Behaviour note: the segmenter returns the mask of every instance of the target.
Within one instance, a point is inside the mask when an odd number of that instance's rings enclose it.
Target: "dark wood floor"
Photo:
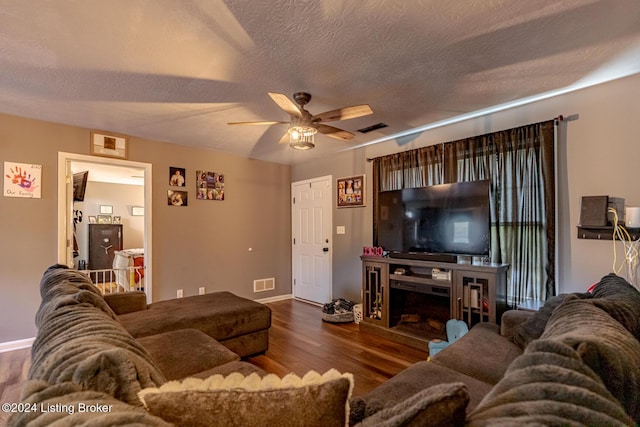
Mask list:
[[[365,393],[412,364],[427,357],[426,352],[367,333],[359,331],[359,326],[354,323],[335,324],[321,321],[321,307],[294,300],[286,300],[267,304],[272,310],[272,327],[270,331],[269,350],[264,354],[247,360],[269,372],[282,376],[292,372],[301,376],[312,370],[323,373],[332,368],[342,372],[352,372],[355,381],[354,396]],[[19,402],[21,385],[26,378],[30,363],[30,349],[0,353],[0,402]],[[0,425],[4,425],[6,420],[4,414],[0,413]]]
[[[353,373],[355,385],[353,395],[356,396],[367,392],[412,364],[428,357],[426,352],[391,341],[372,334],[359,331],[359,326],[354,323],[328,323],[321,320],[321,307],[294,300],[286,300],[268,304],[272,309],[272,325],[269,335],[269,350],[263,355],[248,360],[265,370],[281,376],[291,372],[301,376],[311,369],[323,373],[332,368],[341,372]]]

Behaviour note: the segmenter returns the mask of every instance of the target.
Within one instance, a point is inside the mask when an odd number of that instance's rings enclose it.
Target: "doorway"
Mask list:
[[[326,176],[292,183],[292,262],[293,294],[294,298],[320,304],[330,302],[332,297],[332,227],[332,176]]]
[[[151,277],[152,273],[151,216],[152,196],[151,185],[151,164],[115,159],[60,152],[58,158],[58,262],[70,266],[74,266],[74,247],[73,243],[74,235],[74,212],[73,192],[72,165],[82,164],[94,170],[103,169],[107,171],[111,170],[127,172],[132,171],[139,171],[143,184],[144,201],[142,205],[143,211],[143,241],[145,272],[144,277],[144,288],[146,292],[148,302],[152,302],[152,282]],[[83,220],[89,222],[88,214]]]

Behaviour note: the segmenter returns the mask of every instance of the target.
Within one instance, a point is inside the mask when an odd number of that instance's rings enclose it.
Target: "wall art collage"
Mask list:
[[[220,173],[201,170],[197,170],[195,183],[196,185],[196,199],[201,200],[213,200],[220,201],[224,200],[224,175]],[[169,167],[169,186],[173,188],[167,189],[167,204],[170,206],[188,206],[188,197],[186,172],[186,168],[174,167]]]

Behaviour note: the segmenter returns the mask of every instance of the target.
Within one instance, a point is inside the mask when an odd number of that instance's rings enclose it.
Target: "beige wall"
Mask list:
[[[290,235],[290,182],[328,175],[336,178],[364,173],[371,179],[371,166],[367,158],[551,119],[561,114],[575,119],[563,123],[559,129],[558,178],[559,292],[581,291],[613,269],[612,241],[577,240],[580,198],[585,195],[606,194],[625,198],[628,205],[640,206],[640,193],[636,180],[637,160],[640,156],[640,121],[637,116],[640,109],[640,75],[421,133],[401,141],[390,141],[336,155],[326,159],[290,167],[239,158],[219,153],[132,138],[130,159],[153,164],[153,212],[154,300],[172,298],[177,288],[184,288],[186,295],[196,294],[198,286],[207,286],[208,291],[230,289],[244,296],[260,298],[291,293]],[[43,165],[43,199],[37,200],[0,198],[0,231],[2,238],[0,253],[0,342],[32,337],[35,333],[33,318],[40,300],[37,286],[43,270],[56,260],[57,151],[88,154],[88,130],[0,115],[0,160]],[[372,244],[371,184],[367,182],[367,206],[362,208],[334,209],[333,296],[359,299],[361,275],[359,257],[363,246]],[[194,201],[185,209],[166,206],[166,178],[169,166],[186,167],[189,180],[199,168],[225,173],[227,199],[224,203]],[[252,279],[276,276],[276,291],[255,296],[251,291]],[[346,235],[335,235],[335,225],[346,228]]]
[[[559,292],[581,291],[604,275],[612,271],[613,259],[612,241],[577,240],[577,229],[581,197],[588,195],[608,195],[625,198],[627,205],[640,206],[640,194],[637,173],[640,156],[640,74],[623,79],[493,114],[417,134],[400,141],[394,140],[342,153],[329,159],[292,167],[292,180],[297,181],[331,173],[336,177],[365,172],[371,179],[371,165],[364,159],[448,141],[551,119],[559,115],[573,118],[562,123],[558,130],[559,139],[558,166],[558,247]],[[334,209],[334,225],[347,225],[347,236],[334,235],[334,297],[354,298],[360,295],[360,270],[359,257],[363,246],[372,243],[372,206],[368,202],[366,208],[350,209]],[[619,243],[617,248],[619,257],[623,248]]]
[[[356,150],[333,155],[329,158],[307,163],[298,167],[293,166],[292,181],[300,181],[318,176],[333,175],[333,256],[332,260],[333,274],[332,280],[333,284],[332,298],[345,298],[357,301],[361,301],[361,288],[362,274],[360,264],[360,257],[363,245],[370,245],[372,236],[371,186],[369,182],[371,165],[365,159],[363,150]],[[365,207],[337,208],[336,179],[365,173]],[[337,234],[335,229],[340,226],[345,226],[345,234]]]
[[[130,139],[129,160],[153,164],[153,300],[173,298],[178,288],[184,289],[185,296],[197,294],[198,287],[206,285],[207,291],[228,290],[245,297],[256,299],[291,294],[290,233],[290,167],[236,157],[218,152],[135,138]],[[40,300],[38,284],[44,270],[57,260],[57,172],[58,151],[89,155],[89,130],[0,114],[0,161],[42,164],[42,199],[23,199],[0,197],[0,324],[0,343],[35,337],[34,317]],[[195,169],[203,169],[223,173],[225,177],[225,202],[195,201]],[[168,172],[170,166],[186,167],[190,200],[188,207],[167,207]],[[276,290],[253,294],[253,279],[276,277]]]

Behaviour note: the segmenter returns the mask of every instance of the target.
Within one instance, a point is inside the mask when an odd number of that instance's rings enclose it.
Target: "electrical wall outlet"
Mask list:
[[[199,290],[199,295],[204,295],[205,293],[205,287],[203,286],[204,287],[200,287]]]
[[[184,289],[178,289],[177,292],[177,298],[183,298],[184,295],[183,290]]]

